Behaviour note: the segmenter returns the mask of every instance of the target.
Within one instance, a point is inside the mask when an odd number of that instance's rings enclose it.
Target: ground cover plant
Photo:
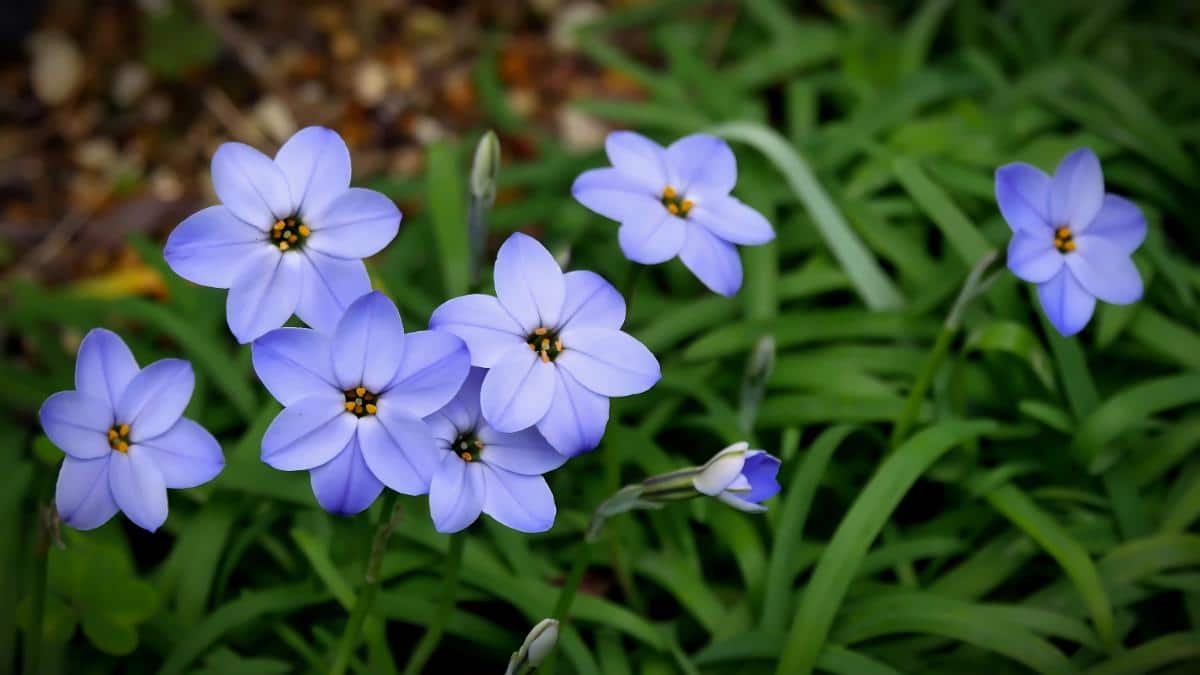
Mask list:
[[[427,672],[718,673],[1193,673],[1200,667],[1200,332],[1193,194],[1200,185],[1197,11],[1180,2],[668,2],[547,4],[548,9],[304,5],[296,15],[242,3],[165,4],[158,8],[46,10],[29,59],[11,68],[15,167],[53,166],[76,126],[112,134],[160,171],[112,155],[105,196],[84,206],[44,196],[56,175],[2,176],[6,221],[70,210],[41,240],[0,231],[15,260],[3,281],[0,446],[0,671],[34,673],[410,673]],[[111,20],[110,10],[137,19],[139,51],[117,55],[142,61],[174,111],[155,127],[141,106],[121,113],[104,77],[64,96],[40,79],[49,45]],[[87,268],[88,221],[108,223],[144,191],[163,203],[165,166],[184,192],[109,243],[125,254],[83,274],[45,275],[47,259]],[[432,84],[404,79],[395,63],[379,98],[358,76],[401,45],[378,28],[396,23],[443,58]],[[168,149],[182,124],[201,137],[214,118],[221,126],[182,161]],[[265,91],[294,118],[282,133],[249,107]],[[334,103],[302,98],[301,78],[323,79]],[[282,34],[355,78],[288,53]],[[214,82],[197,108],[179,104]],[[408,90],[442,91],[428,102]]]

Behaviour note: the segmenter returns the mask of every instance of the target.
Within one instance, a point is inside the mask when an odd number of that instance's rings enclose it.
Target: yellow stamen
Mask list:
[[[484,443],[477,439],[473,441],[473,444],[476,448],[481,449],[484,447]]]
[[[125,441],[121,441],[116,444],[114,449],[118,451],[123,453],[127,452],[129,448],[129,444]]]
[[[355,389],[355,391],[356,395],[360,397],[365,395],[366,391],[365,387],[360,386]]]
[[[538,336],[543,336],[548,333],[548,329],[544,327],[539,327],[535,329],[534,334]]]
[[[361,405],[356,405],[354,409],[355,414],[361,415],[363,413],[363,409]]]
[[[279,231],[283,229],[286,225],[281,221],[276,221],[272,228],[275,231]]]
[[[673,202],[669,202],[667,205],[667,208],[670,213],[674,215],[678,215],[680,211],[679,207]]]
[[[686,215],[690,211],[693,206],[693,202],[690,200],[684,200],[680,206],[680,210]]]
[[[120,436],[128,436],[130,432],[130,426],[127,424],[122,424],[118,429]]]
[[[539,352],[541,361],[545,363],[551,363],[548,353],[544,351]]]
[[[109,429],[107,433],[107,437],[110,442],[116,439],[118,435],[117,431],[113,429]]]
[[[345,408],[348,412],[354,412],[356,405],[356,403],[352,401],[348,401],[344,404]]]
[[[372,415],[376,414],[377,410],[377,406],[373,404],[368,404],[365,406],[367,413]]]
[[[289,247],[289,243],[286,241],[280,241],[278,245],[279,249],[282,251],[287,251]]]
[[[1063,244],[1063,248],[1068,252],[1073,252],[1076,248],[1076,243],[1072,240],[1066,240]]]
[[[543,351],[548,350],[550,346],[550,342],[548,338],[543,338],[541,342],[541,350]]]
[[[296,243],[298,241],[298,237],[294,234],[288,237],[288,241],[292,243]]]
[[[531,350],[536,352],[537,350],[534,344],[532,343],[527,343],[527,345]]]
[[[556,339],[555,343],[555,347],[557,351],[562,352],[565,348],[561,339]]]
[[[666,199],[675,199],[677,195],[675,189],[671,186],[667,186],[663,191],[662,196]]]
[[[474,461],[473,455],[469,452],[462,452],[460,456],[463,459],[468,462]]]

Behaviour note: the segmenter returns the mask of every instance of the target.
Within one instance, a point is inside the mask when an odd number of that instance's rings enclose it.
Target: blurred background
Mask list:
[[[336,129],[351,147],[355,183],[388,193],[405,213],[398,239],[368,263],[376,286],[397,300],[409,330],[421,329],[438,303],[469,290],[466,176],[476,141],[487,128],[498,132],[504,154],[483,274],[498,244],[515,229],[538,236],[570,268],[596,270],[629,293],[632,268],[618,250],[615,226],[570,199],[570,184],[582,170],[608,164],[601,149],[608,130],[632,128],[663,142],[729,122],[740,173],[736,194],[775,223],[778,240],[742,251],[746,283],[735,299],[711,295],[676,260],[644,271],[626,327],[661,358],[665,379],[645,396],[616,400],[604,445],[549,476],[560,511],[552,532],[526,538],[484,519],[470,530],[459,604],[427,672],[499,673],[529,627],[550,613],[591,510],[622,484],[693,463],[742,438],[784,457],[783,494],[757,519],[702,501],[614,519],[592,554],[558,671],[595,675],[833,673],[837,674],[1200,673],[1200,302],[1200,234],[1194,209],[1200,172],[1200,3],[1165,0],[821,0],[612,0],[276,2],[265,0],[4,1],[0,22],[0,673],[14,672],[36,648],[44,673],[320,673],[341,629],[376,513],[343,520],[318,510],[305,475],[272,471],[258,460],[260,437],[277,410],[224,325],[224,292],[185,283],[162,262],[161,242],[185,216],[214,202],[208,162],[220,143],[237,139],[270,154],[298,128],[316,123]],[[169,522],[153,536],[118,518],[90,533],[59,530],[48,505],[61,455],[38,430],[35,413],[48,394],[70,388],[78,341],[96,325],[120,332],[143,364],[167,356],[191,359],[199,377],[189,412],[221,439],[228,467],[211,485],[171,493]],[[1151,230],[1135,258],[1148,290],[1136,306],[1101,306],[1085,334],[1068,341],[1047,329],[1030,289],[1005,273],[951,330],[943,322],[970,268],[990,249],[1002,254],[1011,233],[993,203],[993,169],[1018,159],[1048,169],[1081,145],[1101,156],[1108,189],[1138,202]],[[447,540],[433,532],[421,499],[409,499],[384,563],[384,586],[356,673],[395,673],[433,616]],[[48,548],[50,578],[40,647],[29,647],[31,571]],[[773,371],[746,373],[751,354],[770,335],[777,350]],[[964,417],[994,422],[980,437],[954,435]],[[907,417],[919,442],[895,448],[896,426]],[[802,668],[776,670],[785,648]],[[954,438],[945,456],[929,449],[941,437]],[[832,244],[861,240],[852,256]],[[946,360],[926,373],[931,350]]]

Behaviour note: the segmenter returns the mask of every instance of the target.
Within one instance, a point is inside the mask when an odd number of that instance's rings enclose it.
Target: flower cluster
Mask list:
[[[350,152],[335,131],[313,126],[295,133],[272,159],[242,143],[226,143],[214,154],[211,180],[221,204],[201,210],[178,225],[163,252],[174,272],[196,284],[229,289],[225,314],[236,340],[251,344],[254,372],[283,408],[261,439],[262,461],[279,470],[308,471],[317,502],[331,514],[357,514],[370,506],[385,488],[408,495],[428,494],[433,522],[441,532],[461,531],[485,513],[514,530],[539,533],[552,527],[557,507],[544,475],[599,445],[610,417],[610,398],[643,394],[661,379],[660,362],[646,346],[623,330],[627,303],[613,285],[592,271],[564,271],[541,243],[521,233],[511,235],[498,250],[494,268],[495,295],[472,294],[447,300],[431,315],[430,329],[407,333],[395,304],[371,287],[363,259],[380,251],[396,236],[402,214],[384,194],[351,186]],[[153,532],[167,518],[166,488],[193,487],[215,478],[225,461],[213,435],[183,415],[195,380],[189,363],[169,358],[140,369],[129,348],[113,333],[97,328],[79,346],[74,390],[53,394],[39,412],[48,439],[65,452],[55,500],[63,521],[81,530],[100,526],[120,509],[136,524]],[[612,167],[585,171],[571,190],[585,207],[621,223],[617,235],[622,252],[634,263],[657,264],[677,257],[709,288],[724,295],[736,294],[743,276],[737,246],[765,244],[775,232],[763,216],[731,195],[738,174],[732,149],[715,135],[695,134],[664,147],[634,132],[614,132],[605,145]],[[1097,299],[1125,305],[1142,297],[1142,280],[1130,257],[1146,236],[1146,222],[1136,204],[1105,192],[1099,160],[1083,148],[1066,156],[1052,177],[1027,164],[1009,164],[996,171],[996,202],[1013,232],[1007,265],[1020,278],[1038,284],[1038,296],[1051,323],[1064,335],[1075,334],[1089,322]],[[742,511],[757,513],[778,490],[779,459],[742,443],[727,448],[705,465],[648,479],[620,491],[597,512],[600,516],[698,495],[713,496]],[[473,190],[490,195],[495,168],[481,173]],[[295,314],[308,328],[282,327]]]

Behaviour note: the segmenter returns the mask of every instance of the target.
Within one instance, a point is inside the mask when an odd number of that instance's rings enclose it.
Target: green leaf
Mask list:
[[[826,641],[835,616],[866,552],[903,496],[917,479],[936,461],[957,444],[995,430],[997,426],[990,422],[944,422],[920,432],[901,445],[879,467],[860,493],[841,522],[808,583],[790,628],[777,672],[781,675],[805,675],[811,672]]]
[[[142,60],[157,75],[168,80],[179,79],[189,71],[207,66],[215,61],[220,52],[220,41],[210,28],[182,2],[170,2],[164,11],[147,11],[143,13],[141,34],[143,38]]]
[[[892,166],[896,178],[914,200],[928,215],[967,267],[974,265],[993,247],[977,229],[943,189],[930,180],[915,160],[905,157],[894,159]]]
[[[136,629],[126,624],[120,622],[110,615],[102,612],[84,614],[82,621],[83,631],[91,643],[99,650],[109,654],[121,656],[132,653],[136,649],[138,642],[138,635]]]
[[[774,163],[796,195],[809,212],[821,236],[867,306],[873,310],[897,309],[904,304],[903,296],[850,226],[819,182],[806,160],[775,131],[758,123],[736,122],[712,128],[712,133],[752,145]]]
[[[1189,373],[1159,378],[1135,385],[1119,392],[1106,400],[1080,424],[1078,432],[1071,446],[1071,452],[1094,471],[1100,471],[1110,465],[1117,457],[1116,451],[1111,449],[1106,452],[1106,447],[1120,435],[1137,427],[1157,413],[1200,401],[1200,374]]]
[[[426,190],[431,223],[437,250],[445,294],[451,298],[467,293],[470,284],[468,230],[466,214],[465,175],[460,169],[455,147],[445,142],[439,142],[428,147],[427,154]]]

